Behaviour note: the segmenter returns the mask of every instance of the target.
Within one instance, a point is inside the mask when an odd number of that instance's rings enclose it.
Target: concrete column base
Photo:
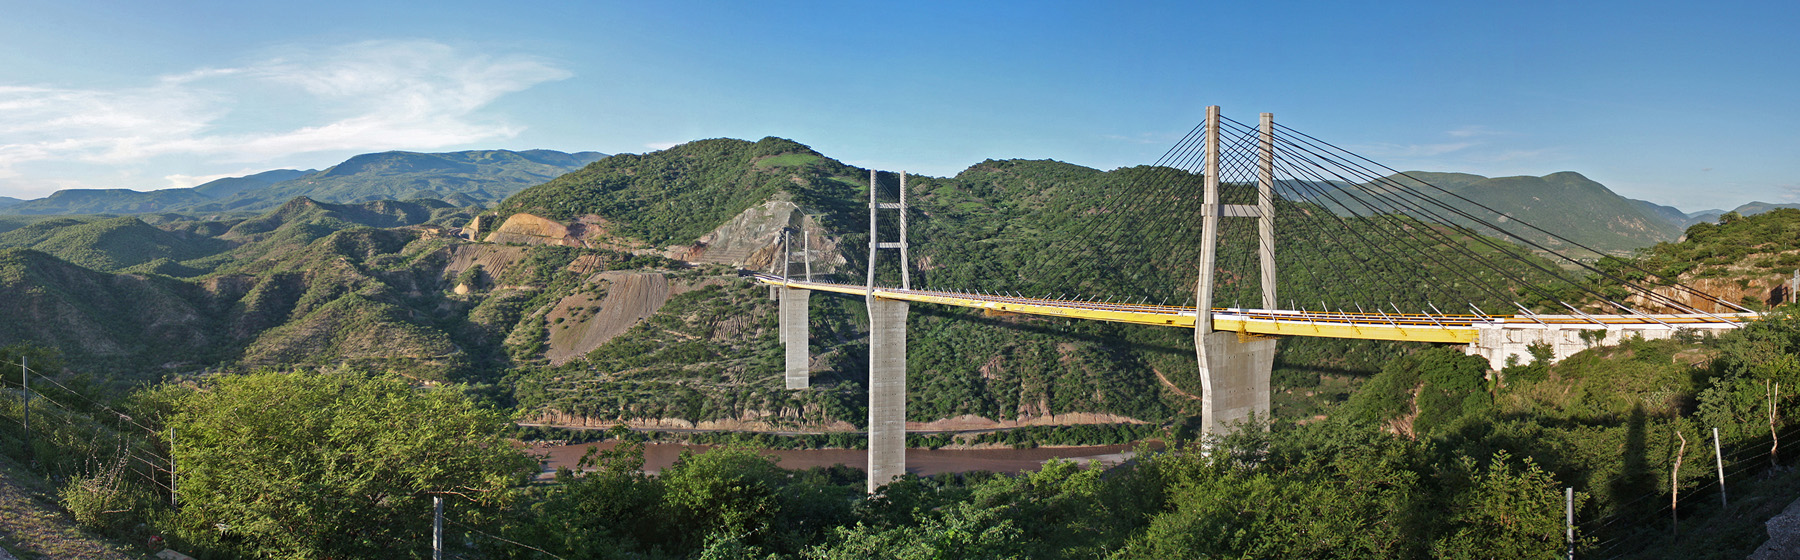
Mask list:
[[[808,389],[810,380],[809,369],[810,360],[809,351],[809,309],[810,290],[787,288],[782,288],[779,300],[779,329],[785,349],[785,381],[787,389]]]
[[[872,298],[868,299],[870,325],[870,346],[868,430],[868,469],[867,492],[873,494],[882,486],[906,473],[906,390],[905,383],[907,352],[906,341],[906,323],[909,306],[907,302]]]
[[[1202,411],[1203,436],[1223,436],[1235,430],[1237,424],[1255,418],[1265,422],[1270,416],[1270,382],[1276,346],[1275,338],[1258,337],[1248,338],[1234,332],[1214,332],[1197,336],[1196,346],[1203,388]]]

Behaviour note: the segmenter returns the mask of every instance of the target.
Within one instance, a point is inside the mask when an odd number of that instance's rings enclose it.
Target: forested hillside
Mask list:
[[[1277,358],[1275,429],[1213,443],[1209,454],[1188,447],[1199,394],[1191,331],[916,307],[909,318],[908,421],[960,431],[1093,421],[1132,427],[1067,433],[1043,426],[979,440],[1024,445],[1077,433],[1152,434],[1177,453],[1150,453],[1113,471],[1054,463],[1035,475],[909,477],[864,500],[859,472],[844,468],[789,472],[745,448],[689,456],[656,477],[644,476],[637,436],[615,431],[620,446],[546,486],[528,483],[532,462],[504,440],[506,419],[558,426],[854,434],[866,419],[867,316],[860,300],[818,294],[811,301],[812,388],[783,389],[774,302],[739,271],[770,269],[784,227],[808,234],[821,275],[852,284],[865,281],[869,189],[892,201],[901,178],[850,167],[790,140],[703,140],[650,154],[613,156],[521,192],[489,211],[432,200],[338,204],[297,197],[260,214],[96,216],[0,221],[0,359],[30,358],[67,407],[35,413],[55,430],[28,440],[14,423],[0,423],[0,457],[36,456],[38,472],[67,482],[55,498],[94,530],[140,542],[153,532],[205,557],[274,555],[355,556],[383,549],[415,556],[431,495],[448,496],[469,557],[530,557],[518,542],[564,557],[938,558],[1394,557],[1545,556],[1562,551],[1562,488],[1574,486],[1584,554],[1739,558],[1761,541],[1760,524],[1800,487],[1770,440],[1791,428],[1779,384],[1795,385],[1800,325],[1785,313],[1735,333],[1593,348],[1553,366],[1540,360],[1495,371],[1451,348],[1317,339],[1283,341]],[[1192,174],[1153,166],[1102,171],[1054,161],[987,160],[951,177],[906,178],[915,286],[1183,303],[1192,298],[1194,271]],[[1545,291],[1547,261],[1444,225],[1396,215],[1383,220],[1281,229],[1276,239],[1284,301],[1342,307],[1361,301],[1413,308],[1455,301],[1495,307],[1540,301]],[[1729,295],[1776,306],[1799,253],[1800,210],[1692,225],[1683,240],[1600,263],[1613,275],[1646,274],[1738,288]],[[1221,244],[1219,306],[1259,299],[1249,222],[1237,222]],[[184,466],[180,508],[165,507],[166,478],[107,466],[164,457],[172,449]],[[1735,501],[1717,507],[1707,478],[1710,428],[1720,428]],[[1398,253],[1490,256],[1512,268],[1473,272],[1447,260],[1420,259],[1401,272],[1371,259]],[[1279,219],[1301,225],[1329,213],[1307,201],[1278,201]],[[1678,486],[1683,537],[1663,537],[1671,481]],[[355,174],[430,163],[374,158]],[[885,254],[875,280],[897,283],[899,266]],[[1228,202],[1248,202],[1250,185],[1225,184]],[[809,444],[843,437],[759,435]]]

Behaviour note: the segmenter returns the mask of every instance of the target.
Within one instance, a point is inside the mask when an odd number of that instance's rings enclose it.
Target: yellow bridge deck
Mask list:
[[[1453,343],[1475,343],[1480,328],[1601,328],[1618,325],[1713,328],[1737,325],[1756,316],[1752,314],[1540,315],[1516,316],[1447,315],[1214,308],[1212,312],[1213,330],[1246,334]],[[757,273],[755,280],[765,285],[981,309],[998,313],[1013,313],[1194,329],[1197,315],[1195,307],[1113,303],[881,287],[802,281]]]

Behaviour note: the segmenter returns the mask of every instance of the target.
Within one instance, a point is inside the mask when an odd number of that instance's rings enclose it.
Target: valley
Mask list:
[[[278,452],[223,453],[242,442],[305,438],[353,448],[356,459],[422,466],[418,453],[455,454],[467,467],[416,474],[425,486],[455,483],[491,493],[457,506],[481,530],[576,556],[616,547],[644,557],[696,557],[732,543],[782,557],[850,557],[869,546],[974,526],[1012,527],[1017,533],[978,533],[975,542],[1029,557],[1077,557],[1106,548],[1156,558],[1176,547],[1241,552],[1230,538],[1190,539],[1210,529],[1345,537],[1284,544],[1273,550],[1358,551],[1367,556],[1431,557],[1460,538],[1554,543],[1562,514],[1522,508],[1578,487],[1586,551],[1659,542],[1685,551],[1754,549],[1760,521],[1794,477],[1760,460],[1788,424],[1784,408],[1771,423],[1760,390],[1794,378],[1790,279],[1800,259],[1800,210],[1778,209],[1687,224],[1572,173],[1495,179],[1455,174],[1408,173],[1524,219],[1575,224],[1601,270],[1680,280],[1773,314],[1740,333],[1599,345],[1555,365],[1541,360],[1489,372],[1484,361],[1425,344],[1290,338],[1277,347],[1273,431],[1213,442],[1216,455],[1194,454],[1201,394],[1191,332],[917,305],[909,316],[906,425],[919,470],[865,501],[857,468],[868,420],[869,316],[861,300],[820,295],[810,300],[810,389],[785,390],[775,302],[743,274],[779,266],[782,231],[806,236],[814,275],[859,284],[867,271],[868,189],[894,193],[900,177],[852,167],[790,140],[701,140],[650,153],[609,155],[499,196],[456,159],[358,157],[326,171],[275,175],[205,187],[210,205],[142,213],[60,197],[24,210],[107,208],[107,214],[0,214],[0,359],[28,359],[74,408],[38,413],[59,435],[29,440],[11,423],[0,429],[0,456],[16,463],[30,451],[49,477],[94,476],[95,458],[192,461],[195,488],[280,494],[259,479],[207,478],[238,457],[283,465]],[[1103,171],[1050,160],[985,160],[952,177],[908,176],[914,283],[932,288],[1192,298],[1192,255],[1159,244],[1153,227],[1105,229],[1100,244],[1082,236],[1090,202],[1119,196],[1147,177],[1197,178],[1146,167]],[[205,529],[231,513],[203,504],[170,509],[148,495],[167,491],[166,471],[144,470],[118,499],[138,504],[82,522],[105,534],[137,540],[153,530],[220,557],[250,556],[266,541]],[[1409,307],[1432,302],[1419,284],[1380,281],[1303,233],[1281,233],[1277,257],[1286,275],[1282,294],[1304,301],[1368,298]],[[1651,526],[1634,501],[1656,497],[1670,478],[1710,500],[1695,450],[1671,448],[1720,427],[1746,502],[1692,507],[1687,517],[1722,529],[1680,541],[1600,525]],[[1511,294],[1447,284],[1431,291],[1484,306],[1554,305],[1532,289],[1551,265],[1526,258],[1490,278]],[[393,187],[358,196],[325,179],[377,173],[447,173],[406,183],[465,190],[414,199]],[[1254,298],[1252,243],[1224,241],[1219,302]],[[1390,227],[1437,232],[1442,246],[1530,254],[1414,215]],[[427,499],[417,490],[387,490],[354,511],[411,530],[423,519],[382,509]],[[1137,224],[1192,210],[1178,204],[1109,207],[1105,220]],[[642,522],[742,532],[736,540],[702,540],[636,524]],[[1477,504],[1496,504],[1533,525],[1496,529]],[[708,512],[763,511],[767,523],[739,526]],[[1279,216],[1318,215],[1306,200],[1282,200]],[[1619,287],[1591,277],[1579,288],[1606,295]],[[187,434],[174,449],[158,433],[177,424]],[[1586,203],[1545,205],[1574,191]],[[551,456],[545,463],[517,449],[530,445]],[[1417,519],[1420,511],[1456,511],[1444,519]],[[414,448],[419,441],[441,441],[455,450]],[[877,280],[898,278],[898,268],[882,265]],[[1345,232],[1381,240],[1379,228]]]

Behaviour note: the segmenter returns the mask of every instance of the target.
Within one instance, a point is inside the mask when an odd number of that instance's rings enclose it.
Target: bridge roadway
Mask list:
[[[1714,329],[1735,327],[1757,316],[1753,314],[1533,315],[1518,316],[1440,315],[1359,312],[1214,308],[1212,318],[1215,331],[1278,336],[1299,336],[1469,344],[1478,342],[1480,330],[1495,328],[1533,330],[1563,328],[1650,327]],[[759,284],[903,301],[939,304],[981,309],[997,313],[1013,313],[1194,329],[1196,318],[1194,307],[1051,299],[943,291],[874,287],[872,294],[868,286],[795,280],[767,274],[754,274]]]

